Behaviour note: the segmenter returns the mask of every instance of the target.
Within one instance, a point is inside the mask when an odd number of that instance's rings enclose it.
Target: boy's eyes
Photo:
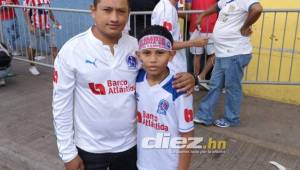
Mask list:
[[[113,8],[103,8],[102,10],[106,12],[112,12],[113,10]],[[118,12],[123,14],[127,12],[126,9],[117,9],[117,13]]]

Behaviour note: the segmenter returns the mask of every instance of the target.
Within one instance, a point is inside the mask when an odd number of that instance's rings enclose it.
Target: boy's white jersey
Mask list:
[[[182,37],[180,31],[180,25],[179,23],[177,11],[175,7],[170,1],[171,0],[160,0],[160,1],[155,7],[152,13],[151,18],[151,25],[159,25],[163,26],[167,29],[169,30],[173,37],[174,41],[182,41]],[[182,49],[176,51],[176,55],[168,65],[171,71],[171,73],[175,74],[179,72],[187,72],[187,61],[185,51],[186,50]]]
[[[248,54],[252,53],[252,46],[250,41],[250,37],[242,36],[240,30],[245,22],[248,15],[248,11],[252,5],[259,2],[259,0],[219,0],[218,3],[218,7],[220,10],[219,14],[213,33],[213,38],[215,50],[216,57],[229,57],[244,54]]]
[[[171,74],[159,84],[152,86],[149,85],[147,80],[145,71],[141,70],[137,78],[136,90],[137,106],[138,113],[137,114],[137,138],[138,158],[137,165],[139,170],[177,170],[179,162],[179,150],[166,146],[170,149],[155,148],[155,143],[162,141],[160,140],[154,142],[154,140],[157,136],[166,136],[171,139],[180,136],[180,132],[184,133],[192,131],[194,127],[193,122],[193,109],[192,105],[193,99],[191,95],[187,96],[182,93],[177,93],[175,89],[172,87],[173,77]],[[151,149],[143,147],[143,143],[149,144]],[[151,141],[147,142],[147,138],[151,138]]]
[[[127,150],[136,145],[136,114],[135,85],[136,77],[140,68],[139,60],[135,57],[135,52],[138,48],[137,40],[129,35],[123,34],[119,41],[114,47],[114,54],[112,54],[109,46],[105,45],[93,35],[91,28],[87,31],[78,35],[67,42],[60,51],[55,61],[54,68],[53,111],[55,132],[56,132],[59,153],[63,161],[67,162],[73,159],[77,154],[76,146],[88,152],[95,153],[121,152]]]

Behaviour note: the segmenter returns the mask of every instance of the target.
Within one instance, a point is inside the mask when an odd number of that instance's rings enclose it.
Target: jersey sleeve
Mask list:
[[[177,24],[174,17],[173,18],[172,10],[167,10],[167,8],[162,4],[158,4],[153,11],[152,15],[151,16],[151,25],[159,25],[165,27],[173,36],[174,34],[174,26]]]
[[[175,101],[175,107],[176,113],[178,120],[178,131],[182,133],[186,133],[191,131],[194,129],[193,118],[193,99],[192,95],[187,96],[185,95],[180,95]]]
[[[259,0],[242,0],[240,1],[239,1],[241,8],[246,11],[250,11],[249,10],[253,4],[259,3]]]
[[[56,59],[54,64],[53,83],[53,101],[52,105],[53,109],[53,118],[54,128],[57,140],[58,149],[59,151],[59,155],[64,162],[69,162],[77,156],[78,152],[75,145],[74,140],[73,117],[73,100],[74,96],[73,95],[75,84],[75,72],[72,66],[71,61],[68,61],[67,56],[73,54],[66,52],[62,49]],[[68,59],[71,60],[71,58]]]
[[[226,4],[226,0],[219,0],[217,3],[217,7],[218,9],[216,10],[220,11]]]

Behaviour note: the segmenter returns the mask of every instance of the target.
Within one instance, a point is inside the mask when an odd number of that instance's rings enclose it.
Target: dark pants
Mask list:
[[[83,161],[85,166],[85,170],[133,170],[137,170],[136,164],[137,158],[137,150],[136,146],[126,151],[117,153],[103,153],[99,154],[95,153],[90,153],[78,148],[78,153],[81,158]]]

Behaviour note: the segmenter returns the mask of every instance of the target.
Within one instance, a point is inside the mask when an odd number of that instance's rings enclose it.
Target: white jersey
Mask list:
[[[169,30],[173,37],[174,41],[182,41],[182,37],[180,31],[180,25],[179,23],[177,11],[175,7],[171,4],[170,0],[160,0],[160,1],[155,7],[152,13],[151,18],[151,25],[159,25],[163,26]],[[175,57],[173,58],[171,62],[169,62],[168,66],[173,74],[175,74],[179,72],[187,72],[187,61],[185,51],[184,49],[180,50],[177,50],[176,53]]]
[[[57,138],[59,153],[63,161],[67,162],[73,159],[77,154],[76,146],[88,152],[95,153],[120,152],[125,151],[136,145],[136,112],[135,85],[136,77],[140,68],[139,60],[135,57],[135,52],[138,48],[137,40],[129,35],[123,34],[114,48],[115,55],[112,54],[109,46],[105,45],[93,35],[91,28],[87,31],[78,35],[67,42],[60,51],[55,61],[53,99],[53,104],[54,126]]]
[[[180,132],[184,133],[192,131],[194,127],[193,122],[193,109],[192,105],[193,101],[193,96],[187,96],[182,93],[177,93],[176,90],[172,88],[173,77],[171,74],[159,84],[150,87],[146,78],[146,74],[144,70],[141,70],[137,78],[137,106],[138,110],[137,119],[138,124],[137,129],[138,135],[137,140],[138,158],[137,165],[139,170],[177,170],[179,162],[179,150],[172,148],[168,149],[154,148],[151,149],[143,147],[143,141],[147,138],[156,138],[160,134],[172,138],[180,136]]]
[[[250,37],[246,37],[241,35],[240,30],[244,23],[248,15],[248,11],[252,4],[259,2],[258,0],[220,0],[218,3],[218,7],[220,10],[218,18],[216,24],[214,28],[213,35],[215,50],[216,57],[228,57],[236,55],[244,54],[248,54],[252,53],[252,46],[250,41]]]

